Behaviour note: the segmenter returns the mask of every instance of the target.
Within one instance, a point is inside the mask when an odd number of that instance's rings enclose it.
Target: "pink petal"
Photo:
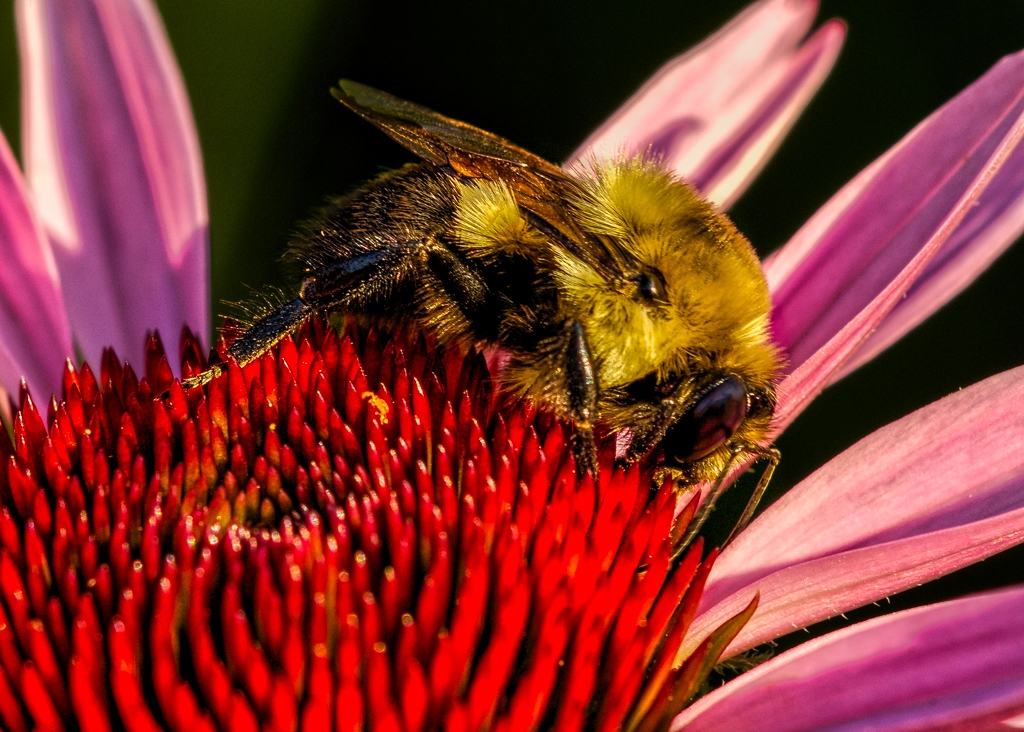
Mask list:
[[[694,49],[668,62],[574,153],[567,164],[577,164],[592,156],[602,158],[651,152],[663,157],[667,166],[685,178],[724,209],[737,199],[765,164],[833,67],[845,37],[845,24],[831,20],[801,45],[818,9],[815,0],[764,0],[751,6]]]
[[[721,554],[708,581],[702,604],[685,644],[693,647],[736,607],[742,608],[756,590],[762,596],[756,614],[730,648],[732,653],[946,574],[1024,541],[1024,371],[1024,366],[985,380],[926,407],[868,436],[808,477],[769,508]]]
[[[208,337],[207,209],[199,144],[183,82],[158,14],[149,0],[20,0],[17,5],[22,57],[24,126],[26,171],[44,224],[54,244],[76,339],[89,360],[97,361],[102,347],[113,344],[122,356],[140,355],[146,331],[159,327],[165,338],[176,339],[184,323]]]
[[[753,583],[763,605],[727,648],[724,656],[729,657],[794,631],[905,590],[975,563],[1024,541],[1024,507],[990,518],[909,538],[882,543],[804,562],[775,572]],[[687,650],[750,603],[754,590],[749,586],[715,603],[693,624],[693,638],[687,640]],[[1020,492],[1024,482],[1019,480],[1013,488]]]
[[[16,395],[22,376],[42,404],[50,394],[59,393],[64,360],[73,354],[70,328],[65,313],[59,278],[50,245],[37,220],[27,197],[24,180],[6,140],[0,135],[0,261],[4,262],[0,270],[0,388]]]
[[[1019,167],[1017,147],[1024,134],[1024,53],[1008,58],[921,125],[835,197],[770,262],[767,270],[775,304],[773,327],[778,342],[787,349],[793,371],[781,384],[773,429],[776,435],[829,383],[899,303],[961,224],[978,231],[987,223],[978,217],[1000,208],[988,204],[1007,195],[1006,179]]]
[[[873,358],[914,328],[967,287],[1024,233],[1024,148],[1018,147],[995,179],[944,246],[901,300],[833,379],[838,380]]]
[[[964,195],[985,171],[1024,109],[1024,53],[1005,58],[979,80],[919,125],[889,152],[852,181],[830,201],[764,266],[774,299],[773,328],[776,339],[788,352],[791,369],[797,370],[858,314],[875,307],[875,300],[949,222],[959,200],[961,222],[926,267],[902,287],[898,297],[884,311],[876,308],[869,331],[878,328],[869,338],[866,332],[845,357],[854,360],[832,367],[851,369],[891,343],[964,287],[1017,237],[1024,225],[1024,149],[1003,151],[1007,156],[988,185],[964,208]]]
[[[1024,711],[1024,588],[1018,587],[885,616],[812,640],[756,668],[707,695],[675,719],[672,729],[699,732],[766,729],[776,732],[869,730],[880,732],[920,730],[981,731],[999,729],[1001,722]]]

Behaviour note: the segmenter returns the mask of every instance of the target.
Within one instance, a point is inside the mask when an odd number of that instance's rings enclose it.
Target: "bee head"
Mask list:
[[[770,386],[778,367],[778,356],[768,337],[770,298],[757,254],[729,219],[697,194],[693,188],[648,159],[638,158],[596,164],[579,175],[579,195],[569,202],[580,227],[609,244],[621,274],[614,275],[560,247],[554,251],[554,277],[567,310],[584,323],[600,372],[602,387],[622,386],[656,373],[663,381],[672,377],[712,373],[733,373],[756,391]]]
[[[755,251],[729,220],[689,186],[650,160],[636,159],[594,165],[580,177],[581,194],[571,203],[581,227],[610,244],[624,274],[613,278],[566,252],[557,252],[555,278],[568,310],[584,323],[595,357],[601,386],[617,394],[601,411],[612,429],[629,427],[647,452],[659,442],[666,467],[678,467],[693,480],[716,475],[736,441],[753,444],[763,440],[771,417],[780,357],[769,336],[770,295]]]

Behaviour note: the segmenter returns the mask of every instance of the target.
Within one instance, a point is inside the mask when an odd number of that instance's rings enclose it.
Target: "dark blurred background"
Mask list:
[[[411,159],[401,148],[334,102],[326,90],[341,76],[361,81],[500,134],[552,160],[561,160],[663,62],[701,40],[746,5],[743,1],[704,2],[655,0],[488,3],[454,0],[435,3],[303,0],[259,4],[245,0],[166,0],[158,2],[184,73],[198,125],[209,186],[214,312],[224,312],[218,301],[245,298],[246,287],[284,283],[278,259],[292,226],[328,195],[345,192],[380,171]],[[1024,48],[1024,2],[1000,0],[947,1],[823,0],[819,18],[844,17],[850,26],[847,44],[831,77],[759,179],[732,210],[733,217],[763,255],[778,247],[838,188],[928,114],[988,69],[1001,56]],[[1024,246],[1015,247],[965,293],[892,349],[821,396],[778,443],[784,458],[771,488],[774,497],[861,437],[880,426],[964,386],[1024,362]],[[1017,550],[893,599],[893,607],[1024,580],[1024,551]],[[16,53],[11,12],[0,14],[0,124],[17,151],[18,127]]]

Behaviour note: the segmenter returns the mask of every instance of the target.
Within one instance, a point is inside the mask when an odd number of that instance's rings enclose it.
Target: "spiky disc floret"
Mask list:
[[[52,401],[45,422],[25,391],[14,421],[14,445],[0,439],[7,466],[0,483],[0,720],[8,729],[109,729],[121,725],[130,730],[363,729],[652,729],[665,724],[694,690],[746,615],[718,632],[692,657],[673,669],[673,655],[693,614],[711,562],[693,548],[679,566],[671,566],[674,501],[668,490],[648,498],[647,478],[606,466],[599,485],[576,480],[563,425],[523,407],[498,407],[481,361],[399,340],[383,345],[375,334],[343,339],[317,322],[243,370],[233,366],[205,390],[181,391],[156,340],[151,341],[145,379],[107,352],[97,381],[89,367],[65,372],[63,401]],[[185,338],[185,374],[203,368],[194,339]]]

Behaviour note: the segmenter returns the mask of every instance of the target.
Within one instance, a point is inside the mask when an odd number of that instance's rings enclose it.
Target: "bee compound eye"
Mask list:
[[[665,289],[660,273],[655,272],[643,272],[633,277],[639,299],[650,302],[660,300],[664,300],[666,296]]]
[[[747,391],[742,381],[736,376],[728,375],[717,380],[706,387],[690,409],[669,428],[663,441],[666,460],[682,463],[693,462],[711,454],[728,440],[743,421],[747,413]]]
[[[642,299],[651,300],[655,298],[657,294],[654,279],[647,274],[642,274],[637,277],[637,285],[638,293]]]

